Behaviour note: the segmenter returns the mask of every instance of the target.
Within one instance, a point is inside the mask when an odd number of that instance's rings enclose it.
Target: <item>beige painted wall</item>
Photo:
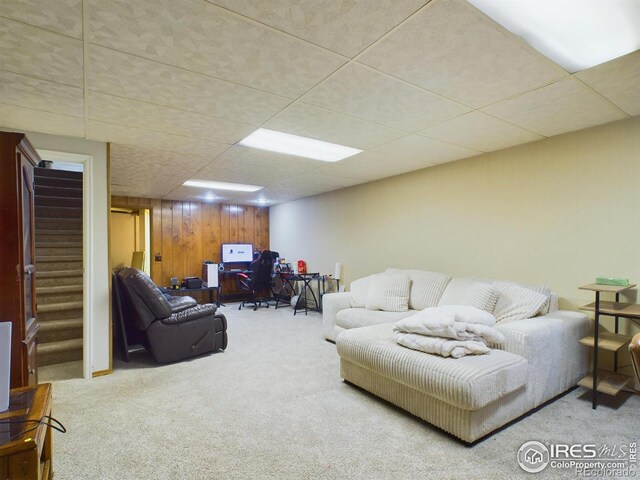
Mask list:
[[[310,270],[332,273],[336,261],[342,262],[347,282],[390,266],[434,270],[458,276],[471,276],[547,284],[561,296],[561,308],[571,308],[592,300],[592,295],[577,290],[577,286],[594,281],[597,275],[623,276],[640,283],[640,116],[630,119],[517,147],[271,207],[270,213],[271,247],[291,261],[306,259]]]
[[[111,234],[110,269],[121,267],[130,267],[133,253],[137,248],[136,241],[137,215],[112,211],[110,214],[111,222]]]

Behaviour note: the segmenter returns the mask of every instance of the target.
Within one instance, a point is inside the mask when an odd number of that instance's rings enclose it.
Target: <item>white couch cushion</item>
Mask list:
[[[351,308],[338,311],[335,318],[336,318],[335,324],[346,329],[356,328],[383,323],[394,323],[417,312],[411,310],[404,312],[395,312],[375,311],[362,308]]]
[[[497,282],[493,285],[500,293],[495,307],[494,314],[498,323],[502,323],[512,321],[530,318],[538,314],[544,305],[550,298],[543,294],[511,282]]]
[[[460,305],[471,306],[485,311],[491,313],[493,312],[500,292],[490,284],[470,279],[460,279],[454,278],[449,283],[437,306],[452,305]]]
[[[431,396],[456,407],[467,410],[477,410],[524,386],[527,380],[527,361],[521,356],[501,350],[492,350],[488,354],[477,356],[469,356],[458,359],[446,358],[409,349],[396,344],[393,338],[393,324],[383,324],[340,332],[336,344],[341,359],[351,362]]]
[[[405,270],[394,268],[388,268],[384,273],[395,274],[408,274],[411,280],[411,287],[409,301],[409,308],[416,310],[423,310],[424,308],[437,306],[438,302],[451,278],[450,276],[441,273],[421,270]]]
[[[350,306],[354,308],[365,308],[366,304],[366,299],[368,288],[370,276],[368,276],[351,282],[350,287]]]
[[[406,274],[402,274],[394,275],[383,273],[373,275],[370,277],[366,300],[366,308],[370,310],[381,310],[389,312],[405,312],[409,309],[408,306],[410,290],[410,277]]]

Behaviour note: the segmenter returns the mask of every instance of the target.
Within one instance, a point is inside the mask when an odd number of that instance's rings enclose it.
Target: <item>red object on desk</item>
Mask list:
[[[307,270],[307,268],[306,261],[302,260],[298,260],[298,273],[301,274],[306,274]]]

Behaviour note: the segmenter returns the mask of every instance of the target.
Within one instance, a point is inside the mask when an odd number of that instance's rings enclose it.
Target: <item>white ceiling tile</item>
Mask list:
[[[261,190],[257,192],[244,192],[222,191],[215,191],[199,188],[190,187],[181,185],[166,194],[163,198],[172,200],[208,203],[243,204],[258,205],[255,199],[261,197]],[[209,194],[213,194],[216,198],[210,199]]]
[[[587,70],[577,73],[576,76],[595,90],[632,116],[640,115],[640,50],[631,53]]]
[[[399,0],[378,5],[374,5],[365,1],[325,1],[320,4],[315,0],[272,0],[268,2],[261,0],[207,0],[229,9],[329,49],[350,57],[354,56],[409,16],[429,0]]]
[[[494,104],[483,109],[487,113],[545,136],[551,136],[581,129],[625,118],[627,116],[609,102],[573,77],[569,77],[560,81],[520,96]]]
[[[292,176],[301,173],[317,168],[320,162],[308,159],[240,146],[233,146],[209,164],[197,174],[198,179],[250,184],[264,186]]]
[[[117,143],[142,147],[160,149],[190,155],[195,155],[213,159],[229,147],[229,145],[212,141],[208,139],[190,137],[112,124],[90,120],[87,125],[87,139]]]
[[[0,70],[0,103],[8,104],[78,117],[84,117],[83,89],[46,81],[27,76]]]
[[[426,163],[431,164],[439,164],[472,156],[482,153],[475,150],[469,149],[417,135],[407,135],[405,137],[395,140],[375,149],[375,151],[385,154],[392,158],[399,157],[404,157]]]
[[[327,174],[335,176],[342,176],[370,181],[401,174],[425,168],[430,165],[424,162],[411,159],[369,150],[341,161],[329,164],[321,168],[320,171]]]
[[[90,90],[143,101],[159,105],[172,107],[257,125],[266,120],[290,103],[290,99],[217,79],[135,56],[119,52],[99,46],[91,45],[89,51],[89,86]]]
[[[301,102],[291,106],[264,124],[266,128],[299,135],[361,149],[365,149],[376,146],[402,136],[403,132],[356,118],[320,108]]]
[[[99,93],[91,92],[89,98],[89,118],[98,121],[187,136],[208,139],[221,143],[233,144],[253,131],[255,127],[240,123],[208,116],[197,113],[165,107]]]
[[[358,60],[373,67],[452,99],[477,108],[548,83],[567,75],[565,71],[540,54],[463,0],[437,0],[430,3],[410,20],[365,52]]]
[[[345,62],[343,57],[257,23],[246,20],[226,10],[209,3],[193,0],[161,0],[142,2],[131,2],[127,0],[89,0],[89,40],[94,43],[212,76],[277,94],[294,98],[302,94]]]
[[[409,132],[413,132],[468,112],[470,108],[419,88],[357,63],[353,63],[345,67],[303,97],[304,101],[315,105]]]
[[[78,137],[84,137],[84,122],[82,118],[69,116],[10,105],[0,104],[0,127],[4,127],[18,130],[31,131],[59,135]]]
[[[83,54],[81,41],[0,17],[0,69],[33,76],[47,80],[78,87],[83,87]]]
[[[79,39],[82,39],[82,0],[2,0],[0,3],[0,16],[13,19],[34,26],[49,30]]]
[[[477,111],[475,111],[418,132],[420,135],[485,152],[497,150],[542,139],[544,137]]]
[[[210,161],[208,157],[199,157],[194,155],[186,156],[175,152],[171,152],[161,149],[151,149],[113,143],[110,151],[112,183],[121,186],[138,187],[148,193],[151,188],[158,199],[179,186]]]

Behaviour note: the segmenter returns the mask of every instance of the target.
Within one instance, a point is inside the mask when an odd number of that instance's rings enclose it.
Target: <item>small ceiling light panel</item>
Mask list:
[[[513,33],[523,39],[534,48],[569,72],[574,73],[586,69],[640,49],[640,0],[467,0],[475,7]]]
[[[239,142],[239,145],[259,149],[317,160],[332,162],[336,162],[357,154],[362,152],[362,150],[350,147],[296,135],[281,132],[262,128],[260,128]]]
[[[242,184],[231,183],[214,181],[198,180],[188,180],[182,185],[186,186],[199,188],[203,188],[215,190],[225,190],[247,192],[254,192],[259,190],[263,188],[263,186],[248,185]]]

